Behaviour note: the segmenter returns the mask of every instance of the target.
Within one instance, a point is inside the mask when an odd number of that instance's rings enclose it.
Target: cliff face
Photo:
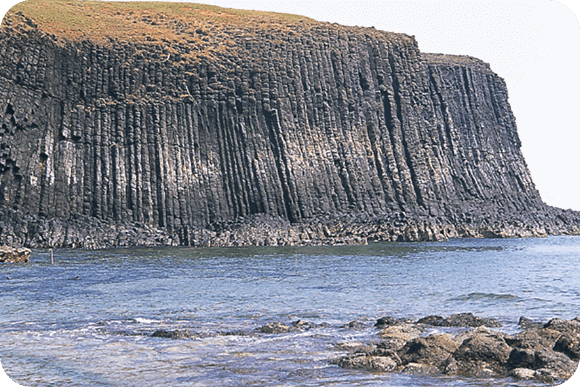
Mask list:
[[[580,215],[546,207],[535,188],[523,158],[505,83],[478,59],[421,53],[411,36],[296,19],[256,24],[206,20],[191,22],[161,16],[161,21],[183,36],[180,41],[130,42],[114,36],[107,39],[66,39],[46,32],[26,14],[14,14],[4,21],[0,41],[0,243],[33,246],[98,247],[141,244],[224,245],[238,244],[359,243],[372,240],[434,240],[454,236],[534,236],[550,233],[579,233]]]

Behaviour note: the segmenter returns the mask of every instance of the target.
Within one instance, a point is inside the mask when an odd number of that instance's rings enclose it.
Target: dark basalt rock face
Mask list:
[[[106,44],[90,40],[68,41],[43,33],[24,14],[16,14],[1,30],[0,47],[0,244],[40,247],[74,247],[93,248],[140,245],[285,245],[366,243],[370,241],[404,241],[439,240],[451,237],[519,237],[580,233],[580,213],[548,207],[541,200],[524,161],[504,82],[485,63],[473,58],[421,53],[413,37],[369,29],[306,21],[289,22],[283,26],[254,28],[221,23],[218,39],[227,40],[232,49],[213,52],[212,56],[188,60],[186,54],[197,49],[193,43],[172,54],[161,44],[130,43],[112,37]],[[183,34],[200,34],[184,27]]]

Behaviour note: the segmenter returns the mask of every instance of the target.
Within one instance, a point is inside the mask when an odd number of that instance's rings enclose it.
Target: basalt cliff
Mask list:
[[[319,22],[298,16],[233,10],[195,4],[115,3],[66,0],[29,0],[14,7],[3,20],[0,38],[0,246],[97,248],[142,245],[282,245],[437,240],[453,237],[519,237],[580,233],[580,213],[546,206],[535,187],[523,157],[505,83],[486,63],[471,57],[421,53],[413,36]]]

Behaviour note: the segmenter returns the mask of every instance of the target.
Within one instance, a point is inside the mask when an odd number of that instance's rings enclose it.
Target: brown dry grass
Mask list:
[[[271,44],[284,44],[285,40],[293,39],[311,29],[323,29],[344,30],[346,34],[375,34],[378,39],[411,39],[406,35],[382,32],[367,28],[349,27],[317,22],[307,17],[289,14],[233,9],[194,3],[186,3],[131,1],[51,0],[27,0],[14,6],[6,15],[2,23],[1,31],[22,34],[29,30],[36,30],[54,37],[58,44],[65,45],[71,42],[90,41],[103,46],[115,46],[119,43],[140,44],[160,48],[163,55],[171,55],[171,63],[210,60],[214,62],[218,59],[228,61],[232,58],[246,55],[246,43],[259,44],[267,38]],[[137,47],[137,51],[153,51]]]
[[[486,63],[479,59],[473,57],[462,55],[455,55],[432,53],[421,53],[422,57],[427,63],[436,64],[443,64],[448,66],[471,67],[485,72],[492,73],[491,69],[488,63]]]
[[[152,2],[115,2],[72,0],[27,0],[16,5],[8,12],[2,24],[2,28],[27,28],[25,18],[32,20],[42,32],[53,35],[60,41],[76,41],[89,40],[99,43],[107,43],[112,39],[134,43],[159,44],[168,44],[172,45],[201,43],[209,41],[222,30],[235,28],[259,30],[276,26],[285,27],[300,20],[307,21],[312,19],[296,15],[231,9],[199,4],[187,3]],[[224,41],[221,51],[227,49],[228,42]]]

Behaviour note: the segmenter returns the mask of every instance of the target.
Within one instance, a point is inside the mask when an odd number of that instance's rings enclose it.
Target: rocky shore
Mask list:
[[[577,369],[580,358],[580,318],[569,320],[555,318],[546,323],[535,322],[523,317],[519,321],[521,332],[511,335],[492,328],[498,328],[502,326],[497,320],[476,317],[469,313],[462,313],[445,318],[438,316],[428,316],[415,322],[387,317],[379,319],[377,323],[379,341],[372,343],[346,343],[344,347],[352,349],[349,354],[336,360],[339,367],[377,372],[399,372],[416,375],[454,375],[472,377],[513,377],[517,379],[533,379],[545,382],[559,381],[571,377]],[[454,333],[441,332],[429,333],[436,327],[457,327]]]
[[[374,325],[378,337],[370,342],[346,341],[330,345],[332,349],[348,353],[330,361],[342,368],[368,372],[391,373],[398,372],[411,375],[448,376],[483,378],[513,378],[517,380],[532,380],[544,383],[557,383],[569,379],[578,368],[580,357],[580,316],[570,320],[555,318],[547,322],[537,322],[522,316],[518,321],[518,333],[510,334],[502,331],[502,323],[492,318],[477,317],[470,313],[458,313],[445,318],[441,316],[427,316],[415,321],[403,318],[385,317],[378,319]],[[264,334],[277,335],[289,334],[331,326],[326,323],[316,324],[301,320],[290,323],[271,322],[252,331],[219,332],[220,335],[256,336]],[[186,329],[178,330],[158,329],[149,336],[167,339],[183,339],[200,338],[199,334]],[[367,325],[357,320],[339,327],[343,329],[365,329]]]
[[[299,246],[322,245],[364,245],[374,242],[444,241],[453,238],[500,238],[545,237],[549,235],[580,235],[580,220],[575,212],[551,209],[561,215],[543,218],[544,223],[512,218],[508,220],[480,218],[476,221],[422,218],[399,213],[394,213],[387,217],[372,217],[361,215],[345,216],[339,219],[325,217],[294,223],[280,217],[263,214],[256,214],[226,221],[216,222],[205,227],[188,227],[172,231],[139,223],[120,222],[112,223],[81,215],[76,215],[67,220],[55,218],[49,219],[23,213],[17,210],[0,208],[0,244],[11,246],[25,246],[31,248],[70,248],[99,249],[115,247],[158,246],[224,247],[229,246]]]
[[[28,263],[30,254],[31,254],[31,250],[27,248],[14,248],[7,246],[0,246],[0,263]]]

